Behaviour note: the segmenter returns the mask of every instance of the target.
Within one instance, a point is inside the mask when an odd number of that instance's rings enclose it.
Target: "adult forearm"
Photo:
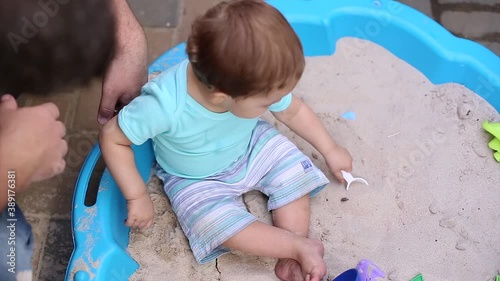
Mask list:
[[[145,42],[145,36],[141,26],[134,15],[128,4],[125,0],[112,0],[115,8],[116,22],[116,33],[117,45],[116,51],[119,52],[125,49],[130,45],[132,47],[141,43]]]
[[[127,0],[112,0],[115,10],[116,30],[115,34],[116,42],[113,56],[104,75],[103,80],[101,101],[99,106],[98,121],[101,124],[105,124],[113,117],[116,110],[127,104],[133,99],[139,95],[141,87],[147,82],[147,43],[144,31],[136,19],[126,1]]]

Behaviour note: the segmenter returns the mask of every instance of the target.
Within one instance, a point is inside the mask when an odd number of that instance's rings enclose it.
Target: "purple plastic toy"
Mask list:
[[[376,281],[378,277],[383,278],[385,277],[385,273],[376,265],[372,262],[370,260],[364,259],[359,262],[356,268],[357,269],[359,273],[360,281]]]

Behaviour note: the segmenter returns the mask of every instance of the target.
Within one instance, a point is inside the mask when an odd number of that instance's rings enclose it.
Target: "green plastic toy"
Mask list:
[[[496,138],[495,138],[489,142],[489,147],[494,150],[498,152],[499,150],[500,152],[500,139]]]
[[[412,279],[410,280],[413,281],[424,281],[423,275],[421,274],[419,274]]]
[[[500,123],[491,123],[487,121],[486,120],[483,124],[483,128],[495,137],[495,138],[500,139]]]
[[[500,275],[498,275],[497,274],[496,281],[500,281]]]
[[[490,141],[488,145],[492,150],[496,151],[493,155],[496,161],[500,163],[500,123],[491,123],[487,121],[486,120],[483,124],[483,128],[488,132],[494,136],[494,139]]]

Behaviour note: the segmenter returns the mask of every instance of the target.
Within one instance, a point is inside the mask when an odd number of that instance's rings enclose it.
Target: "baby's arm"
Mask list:
[[[291,104],[286,110],[279,112],[274,112],[273,114],[276,118],[287,126],[298,135],[307,141],[319,151],[323,156],[332,173],[333,173],[340,182],[343,182],[341,170],[344,170],[350,172],[352,169],[352,157],[346,149],[338,145],[330,135],[314,112],[300,99],[294,96],[293,96]]]
[[[148,227],[152,224],[154,212],[153,204],[148,193],[144,182],[141,177],[135,164],[134,156],[130,141],[125,135],[118,125],[117,117],[116,116],[108,122],[102,128],[99,135],[99,141],[103,157],[108,169],[120,188],[127,201],[128,216],[126,222],[127,226],[143,228]]]

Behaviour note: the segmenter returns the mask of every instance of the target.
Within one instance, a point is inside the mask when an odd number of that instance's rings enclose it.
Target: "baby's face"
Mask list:
[[[229,98],[225,105],[226,109],[236,116],[243,118],[256,118],[260,116],[266,112],[271,105],[278,102],[286,95],[290,92],[290,89],[280,90],[274,91],[270,94],[259,94],[255,95],[245,98],[237,99]]]

